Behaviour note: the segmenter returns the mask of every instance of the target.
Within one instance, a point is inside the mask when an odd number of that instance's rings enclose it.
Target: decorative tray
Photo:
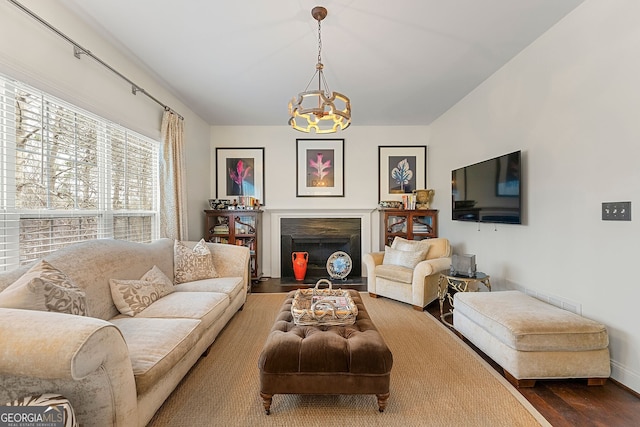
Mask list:
[[[348,291],[344,291],[340,289],[333,290],[331,281],[325,279],[319,279],[314,288],[304,289],[298,289],[295,293],[291,309],[292,316],[296,325],[306,326],[325,325],[333,326],[350,325],[355,323],[358,312],[357,307],[350,295]],[[319,289],[320,283],[328,283],[328,289]]]

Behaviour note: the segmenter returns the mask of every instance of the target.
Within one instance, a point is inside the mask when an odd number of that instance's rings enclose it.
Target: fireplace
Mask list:
[[[361,218],[282,218],[280,226],[280,260],[281,278],[294,278],[291,257],[292,252],[309,252],[309,259],[304,283],[313,283],[321,278],[329,278],[326,266],[327,259],[336,251],[342,251],[348,254],[352,260],[352,270],[345,280],[360,279],[362,271],[361,262]]]

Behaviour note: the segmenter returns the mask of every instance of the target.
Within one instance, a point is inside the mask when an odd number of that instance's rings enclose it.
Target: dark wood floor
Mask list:
[[[517,389],[554,427],[593,426],[612,427],[640,426],[640,396],[632,391],[610,379],[604,386],[586,386],[586,380],[549,380],[537,381],[536,386],[532,388],[523,388]],[[312,282],[295,284],[290,281],[275,279],[266,279],[252,285],[252,291],[257,293],[264,292],[268,293],[285,292],[302,287],[309,287]],[[359,291],[367,291],[366,278],[340,284],[341,289],[355,289]],[[501,368],[483,353],[465,340],[468,344],[490,364],[497,371],[503,375]],[[439,305],[436,301],[427,306],[425,310],[439,320]]]

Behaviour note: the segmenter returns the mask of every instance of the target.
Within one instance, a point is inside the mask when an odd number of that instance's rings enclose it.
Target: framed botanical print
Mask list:
[[[378,146],[379,172],[379,201],[388,200],[402,200],[402,195],[411,194],[414,190],[421,189],[426,189],[426,172],[427,150],[427,146]]]
[[[264,157],[264,148],[241,148],[216,148],[215,154],[216,160],[216,198],[233,200],[245,196],[251,196],[258,200],[261,205],[265,205],[265,194],[264,190],[265,186]]]
[[[296,197],[344,197],[344,139],[296,139]]]

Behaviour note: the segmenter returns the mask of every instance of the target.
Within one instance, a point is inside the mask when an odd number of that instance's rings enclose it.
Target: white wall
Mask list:
[[[142,94],[132,95],[129,84],[87,56],[75,59],[73,46],[8,2],[4,1],[0,3],[0,73],[20,80],[67,101],[154,139],[160,139],[160,127],[163,108]],[[20,2],[79,44],[87,49],[158,99],[185,117],[186,160],[188,164],[187,173],[189,238],[199,238],[203,229],[202,200],[210,191],[209,184],[209,125],[187,108],[150,75],[129,60],[119,51],[57,2],[26,0]]]
[[[437,195],[448,192],[451,169],[519,149],[523,150],[525,225],[481,225],[451,221],[450,207],[440,199],[436,205],[440,210],[440,234],[450,238],[456,252],[475,253],[479,269],[491,274],[494,287],[523,289],[580,304],[583,315],[604,323],[608,328],[613,371],[612,378],[640,392],[640,317],[638,307],[640,288],[636,275],[640,218],[634,214],[631,222],[601,221],[601,203],[607,201],[632,201],[635,209],[640,209],[640,169],[637,158],[640,154],[640,56],[637,51],[640,44],[640,2],[629,0],[610,2],[588,0],[516,57],[432,125],[430,176]]]
[[[282,209],[376,209],[379,200],[378,193],[378,145],[428,145],[430,134],[430,128],[425,126],[407,127],[360,127],[357,122],[344,132],[330,136],[301,133],[293,130],[288,125],[278,126],[227,127],[219,126],[212,127],[211,136],[212,153],[211,162],[211,198],[216,196],[215,169],[215,147],[265,147],[265,191],[266,203],[263,218],[263,253],[262,259],[263,273],[270,277],[271,258],[268,250],[271,237],[271,230],[269,210]],[[345,197],[296,197],[296,138],[307,139],[344,139],[345,189]],[[372,241],[374,250],[379,249],[379,217],[377,211],[372,214]],[[448,189],[447,196],[435,194],[434,201],[448,200]],[[287,121],[286,110],[283,106],[283,124]],[[427,167],[427,184],[430,183],[431,173]]]
[[[495,288],[518,287],[580,304],[583,315],[606,323],[610,333],[613,378],[640,392],[640,335],[637,305],[640,295],[634,272],[638,222],[600,221],[600,204],[604,201],[638,201],[640,172],[635,157],[639,156],[640,66],[640,29],[635,20],[640,14],[640,3],[633,0],[610,2],[588,0],[443,116],[430,127],[359,127],[357,123],[337,137],[345,139],[345,198],[295,198],[295,139],[308,137],[286,127],[210,127],[149,75],[56,2],[24,0],[24,4],[185,117],[186,136],[189,238],[201,237],[206,199],[215,196],[213,148],[230,146],[265,147],[267,209],[375,208],[378,200],[377,146],[382,145],[428,145],[428,187],[436,189],[433,207],[440,209],[440,235],[450,238],[457,252],[475,253],[481,269],[491,274]],[[132,96],[128,85],[88,58],[75,59],[70,45],[7,2],[0,2],[0,71],[156,139],[159,135],[161,108],[143,95]],[[478,225],[450,221],[450,170],[517,149],[523,149],[525,178],[525,225]]]

